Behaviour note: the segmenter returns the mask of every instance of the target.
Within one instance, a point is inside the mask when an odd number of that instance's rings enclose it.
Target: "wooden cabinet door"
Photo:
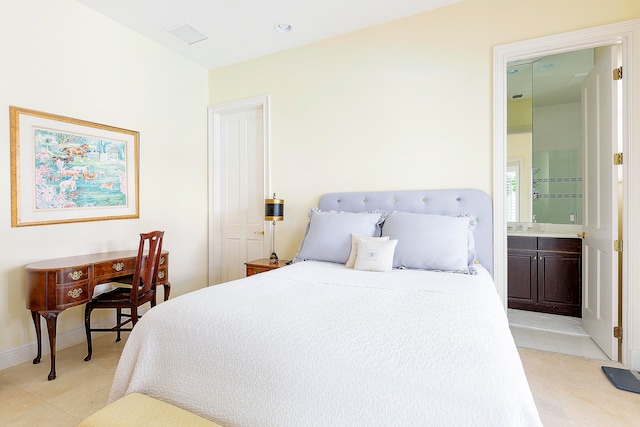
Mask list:
[[[580,317],[582,300],[581,289],[581,271],[582,267],[580,254],[553,252],[540,252],[538,256],[538,303],[544,311],[559,314]]]
[[[537,301],[537,282],[536,251],[510,251],[508,254],[508,296],[509,308],[526,308],[530,305],[535,305]]]
[[[528,310],[536,310],[538,295],[537,288],[537,237],[513,236],[509,236],[508,239],[508,307],[517,309]]]

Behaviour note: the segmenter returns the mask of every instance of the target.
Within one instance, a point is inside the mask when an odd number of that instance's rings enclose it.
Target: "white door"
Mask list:
[[[265,240],[264,202],[267,191],[267,167],[266,112],[268,98],[259,98],[212,108],[213,144],[210,162],[211,177],[210,186],[210,201],[211,215],[209,283],[216,284],[245,277],[245,261],[266,257],[269,243]]]
[[[585,201],[583,259],[583,301],[582,320],[584,328],[607,355],[613,360],[618,360],[618,340],[613,337],[613,327],[618,325],[618,254],[614,249],[614,242],[618,233],[617,168],[613,166],[613,154],[618,145],[617,112],[617,84],[612,77],[612,70],[616,67],[617,59],[616,47],[611,45],[582,83],[583,103],[583,130],[585,161]]]

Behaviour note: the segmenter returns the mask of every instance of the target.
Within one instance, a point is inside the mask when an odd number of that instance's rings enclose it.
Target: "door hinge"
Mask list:
[[[613,70],[613,80],[621,80],[623,76],[623,71],[622,66],[619,67]]]
[[[616,165],[622,165],[623,163],[623,153],[614,153],[613,156],[613,164]]]
[[[615,240],[614,243],[614,250],[618,252],[622,252],[623,250],[623,244],[622,240]]]
[[[614,338],[621,339],[622,339],[622,328],[618,326],[614,326],[613,329],[613,334]]]

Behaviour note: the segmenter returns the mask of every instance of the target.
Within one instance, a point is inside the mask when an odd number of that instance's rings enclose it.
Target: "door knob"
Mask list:
[[[257,231],[253,233],[255,234],[259,234],[264,235],[264,230],[260,230],[262,231]]]

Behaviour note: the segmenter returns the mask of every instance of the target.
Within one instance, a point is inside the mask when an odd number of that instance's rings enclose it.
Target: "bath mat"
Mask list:
[[[602,370],[616,388],[627,391],[636,393],[640,393],[640,372],[606,366],[602,366]]]

